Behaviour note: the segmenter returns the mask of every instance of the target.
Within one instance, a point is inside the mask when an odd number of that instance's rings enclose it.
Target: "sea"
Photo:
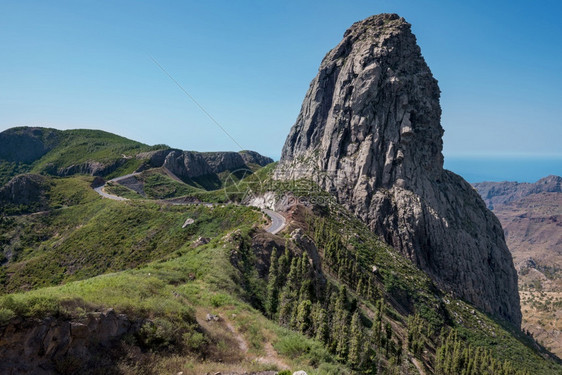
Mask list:
[[[492,181],[497,182],[502,181],[533,182],[550,175],[562,176],[562,156],[552,157],[538,157],[478,156],[463,157],[459,156],[445,156],[445,160],[444,167],[453,172],[460,175],[466,180],[471,183],[487,181]]]

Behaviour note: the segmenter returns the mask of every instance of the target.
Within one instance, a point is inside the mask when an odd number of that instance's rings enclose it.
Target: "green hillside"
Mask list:
[[[163,145],[149,146],[105,131],[80,129],[62,131],[54,129],[20,127],[22,128],[13,128],[0,133],[0,140],[3,150],[0,154],[0,186],[8,182],[10,178],[17,174],[30,172],[37,173],[59,174],[69,167],[75,166],[76,170],[70,175],[80,171],[80,167],[85,168],[84,164],[98,162],[100,170],[106,169],[103,175],[113,177],[132,172],[141,165],[142,161],[134,157],[139,153],[168,147]]]
[[[371,234],[368,228],[326,194],[318,191],[297,196],[301,204],[292,208],[290,226],[282,235],[274,236],[263,232],[264,218],[258,209],[233,204],[207,205],[171,205],[143,198],[121,202],[102,199],[90,189],[91,177],[51,178],[48,199],[50,209],[40,214],[2,216],[0,239],[5,257],[1,270],[0,327],[18,316],[28,319],[52,316],[62,320],[80,321],[91,312],[111,308],[131,318],[149,321],[134,336],[121,338],[127,350],[141,350],[135,362],[120,353],[107,366],[124,374],[182,372],[189,374],[223,371],[281,369],[304,369],[310,374],[378,373],[475,374],[562,374],[562,367],[542,348],[518,330],[479,312],[476,308],[440,290],[430,279],[402,256]],[[270,189],[280,196],[294,193],[294,187],[271,180],[272,167],[262,168],[236,188],[251,187],[256,194]],[[70,368],[85,371],[87,363],[77,362]],[[207,321],[207,313],[221,317],[218,322]],[[189,217],[194,223],[181,228]],[[222,191],[224,197],[234,193]]]

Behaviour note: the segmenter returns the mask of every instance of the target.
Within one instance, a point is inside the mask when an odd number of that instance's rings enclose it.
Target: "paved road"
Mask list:
[[[272,234],[276,234],[286,227],[286,220],[284,216],[274,211],[267,209],[262,210],[268,215],[271,220],[271,224],[266,229],[266,231]],[[103,190],[107,183],[102,186],[93,189],[100,195],[105,198],[114,200],[119,201],[126,201],[130,199],[107,193]],[[107,182],[115,182],[140,174],[138,173],[133,173],[127,175],[121,176],[113,179]],[[178,205],[182,203],[172,203]],[[193,203],[184,203],[187,204],[195,204]],[[210,203],[202,203],[207,205]]]
[[[98,194],[104,198],[106,198],[118,201],[126,201],[129,199],[122,197],[118,196],[107,193],[103,190],[105,186],[105,183],[104,185],[93,189],[98,193]]]
[[[108,181],[103,185],[94,189],[99,195],[105,198],[106,198],[118,201],[125,201],[129,200],[129,199],[115,195],[107,193],[106,193],[104,189],[107,184],[107,182],[117,182],[136,175],[138,175],[141,173],[131,173],[133,174],[122,175],[124,176],[117,177]]]
[[[270,226],[266,229],[266,231],[272,234],[276,234],[282,230],[286,225],[286,221],[285,217],[278,213],[274,211],[267,209],[262,210],[269,216],[272,222]]]
[[[138,175],[140,175],[140,172],[137,172],[133,173],[117,177],[113,179],[108,181],[109,182],[117,182],[128,178],[131,177]]]

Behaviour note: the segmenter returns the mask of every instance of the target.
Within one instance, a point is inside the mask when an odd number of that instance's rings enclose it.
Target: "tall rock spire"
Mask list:
[[[456,174],[443,169],[440,89],[423,57],[409,24],[396,14],[380,14],[356,23],[347,30],[342,41],[326,55],[306,95],[299,115],[287,138],[276,174],[278,178],[311,178],[367,223],[373,231],[399,250],[430,275],[438,284],[490,313],[520,325],[521,316],[516,274],[500,223],[469,184]]]

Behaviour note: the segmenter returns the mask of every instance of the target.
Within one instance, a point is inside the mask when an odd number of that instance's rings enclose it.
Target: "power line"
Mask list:
[[[189,97],[200,109],[204,113],[210,118],[212,122],[220,128],[241,150],[245,150],[228,132],[224,127],[220,125],[218,121],[202,106],[195,98],[186,91],[178,81],[171,76],[168,72],[153,56],[149,55],[149,56],[154,63],[173,81],[187,97]]]

